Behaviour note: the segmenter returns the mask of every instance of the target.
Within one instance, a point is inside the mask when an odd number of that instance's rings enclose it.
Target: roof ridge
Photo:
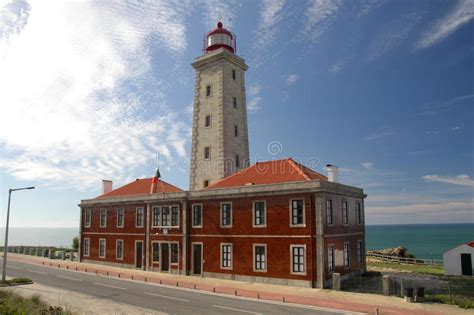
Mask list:
[[[290,157],[288,160],[289,162],[295,170],[307,180],[310,180],[309,176],[303,172],[300,166]]]
[[[242,173],[243,173],[243,171],[247,170],[256,166],[258,162],[257,162],[252,165],[240,170],[240,171],[234,173],[217,181],[214,183],[205,187],[205,189],[210,188],[224,180],[226,180]]]

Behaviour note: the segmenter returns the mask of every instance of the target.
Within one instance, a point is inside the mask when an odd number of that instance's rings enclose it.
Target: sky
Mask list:
[[[390,1],[376,0],[342,1],[319,0],[223,1],[208,0],[192,1],[54,1],[0,0],[0,225],[4,226],[9,188],[35,185],[36,189],[13,193],[11,227],[79,227],[79,201],[100,196],[102,179],[110,179],[118,187],[136,178],[153,176],[158,164],[164,181],[188,189],[194,71],[190,63],[202,53],[204,35],[215,27],[218,20],[237,35],[237,53],[249,65],[246,82],[250,149],[252,162],[290,157],[324,174],[327,163],[339,166],[341,183],[364,188],[366,197],[366,224],[474,223],[474,1]]]

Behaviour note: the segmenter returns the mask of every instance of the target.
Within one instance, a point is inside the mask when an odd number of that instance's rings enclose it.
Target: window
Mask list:
[[[144,208],[136,208],[136,227],[143,227]]]
[[[155,242],[153,242],[152,245],[152,262],[159,262],[159,243]]]
[[[105,209],[101,209],[100,212],[100,227],[103,228],[107,226],[107,210]]]
[[[208,187],[209,185],[209,180],[204,180],[203,185],[203,187]]]
[[[160,208],[158,207],[153,207],[153,222],[152,226],[155,227],[159,226],[160,224]]]
[[[328,245],[328,271],[330,272],[334,271],[334,245],[330,245],[329,247]]]
[[[232,76],[233,80],[236,80],[236,71],[234,70],[232,70]]]
[[[304,208],[303,201],[302,199],[298,199],[296,200],[291,200],[291,226],[304,226]]]
[[[100,239],[99,242],[99,258],[105,258],[106,250],[106,240],[104,239]]]
[[[234,136],[237,137],[238,137],[238,126],[236,125],[234,125]]]
[[[363,241],[357,241],[357,251],[358,263],[363,263]]]
[[[172,264],[176,264],[178,263],[179,251],[178,247],[178,243],[172,243],[170,244],[171,250],[171,262]]]
[[[347,201],[343,201],[342,203],[343,219],[343,224],[347,225],[348,223],[348,205]]]
[[[292,262],[292,273],[305,274],[305,246],[301,245],[293,245],[289,248],[291,248]]]
[[[221,206],[221,227],[231,227],[232,225],[232,208],[231,203],[222,203]]]
[[[117,227],[124,227],[124,209],[122,208],[123,209],[118,209],[117,212]]]
[[[239,155],[235,155],[235,166],[237,167],[241,166],[240,165]]]
[[[205,127],[210,127],[211,125],[211,116],[209,115],[208,114],[205,118]]]
[[[204,150],[204,158],[206,159],[210,159],[210,147],[205,147]]]
[[[233,107],[236,108],[237,108],[237,101],[236,97],[233,97]]]
[[[343,259],[344,263],[344,267],[349,267],[350,262],[349,259],[349,243],[345,242],[347,243],[344,243]]]
[[[169,226],[170,222],[170,210],[168,206],[164,207],[162,207],[162,226]]]
[[[85,219],[84,226],[87,227],[91,227],[91,209],[86,209],[85,212]]]
[[[254,245],[254,271],[265,271],[267,270],[266,261],[266,245],[261,244],[263,245]]]
[[[326,203],[327,219],[327,225],[332,225],[333,223],[333,213],[332,200],[328,199],[327,201],[326,199]]]
[[[179,208],[177,206],[173,206],[172,208],[171,206],[171,226],[178,227],[179,225]]]
[[[209,97],[211,96],[211,85],[207,85],[206,88],[206,96]]]
[[[202,227],[202,205],[198,204],[199,205],[193,205],[192,212],[193,223],[192,226],[195,227]]]
[[[224,269],[231,269],[232,267],[232,244],[221,244],[221,268]]]
[[[84,254],[82,254],[86,257],[88,257],[90,254],[90,240],[89,238],[85,238],[84,241]]]
[[[356,206],[356,212],[357,220],[357,224],[362,224],[362,214],[361,203],[357,203]]]
[[[117,240],[116,245],[116,259],[118,260],[122,260],[123,258],[123,240]]]
[[[253,213],[254,215],[254,219],[253,223],[254,227],[262,227],[266,226],[266,205],[265,201],[257,201],[252,205],[254,205],[254,209]]]

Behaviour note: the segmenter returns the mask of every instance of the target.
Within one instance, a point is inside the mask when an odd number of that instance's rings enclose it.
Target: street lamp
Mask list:
[[[2,282],[5,282],[6,278],[6,274],[7,256],[8,239],[9,223],[10,207],[11,193],[15,191],[24,190],[34,189],[36,188],[32,186],[30,187],[10,189],[9,190],[8,204],[7,213],[7,217],[5,235],[5,240],[3,262]]]

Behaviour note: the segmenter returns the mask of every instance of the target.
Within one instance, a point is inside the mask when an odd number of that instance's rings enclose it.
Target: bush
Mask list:
[[[72,247],[74,250],[78,250],[79,248],[79,237],[74,237],[72,243]]]

